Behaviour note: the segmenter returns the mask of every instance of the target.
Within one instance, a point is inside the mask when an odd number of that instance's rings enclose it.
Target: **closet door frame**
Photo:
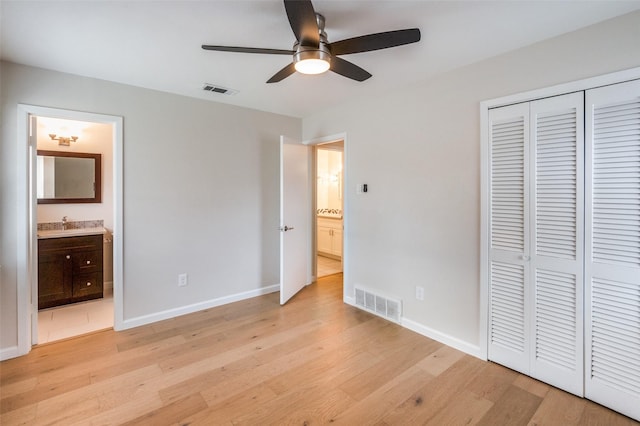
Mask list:
[[[480,213],[481,217],[480,232],[481,245],[480,254],[480,296],[479,357],[488,360],[489,331],[488,327],[489,297],[489,259],[490,239],[489,228],[490,220],[488,216],[490,201],[490,194],[487,186],[490,181],[489,154],[489,110],[498,107],[581,91],[636,79],[640,79],[640,66],[626,70],[544,88],[484,101],[480,102],[480,131],[481,153],[481,208]]]

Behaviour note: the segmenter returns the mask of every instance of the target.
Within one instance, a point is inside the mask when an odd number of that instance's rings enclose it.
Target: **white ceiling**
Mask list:
[[[295,41],[281,0],[192,1],[93,0],[75,1],[43,1],[1,0],[0,58],[8,61],[204,99],[301,117],[366,94],[389,91],[455,68],[639,9],[640,1],[591,0],[587,1],[419,1],[393,0],[363,1],[317,0],[313,2],[315,9],[326,16],[326,30],[330,42],[370,33],[417,27],[423,33],[420,43],[385,50],[342,56],[374,74],[369,80],[359,83],[333,73],[314,76],[295,74],[279,83],[265,84],[266,80],[291,61],[287,56],[203,51],[200,46],[204,44],[290,49]],[[229,96],[202,91],[205,82],[237,90],[237,94]]]

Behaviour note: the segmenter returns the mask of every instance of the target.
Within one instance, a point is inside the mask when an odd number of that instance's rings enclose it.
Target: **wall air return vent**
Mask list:
[[[397,323],[400,323],[402,305],[400,300],[385,297],[374,293],[361,287],[356,286],[355,291],[355,305],[367,311]]]
[[[238,93],[238,90],[231,89],[217,85],[208,83],[204,83],[203,86],[203,90],[206,91],[218,94],[229,95],[233,95]]]

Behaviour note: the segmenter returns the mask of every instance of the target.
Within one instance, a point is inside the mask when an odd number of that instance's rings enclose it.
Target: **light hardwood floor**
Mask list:
[[[587,400],[581,399],[492,363],[484,362],[342,303],[341,275],[332,275],[306,288],[282,308],[276,293],[121,332],[107,331],[37,347],[29,355],[0,363],[0,424],[5,425],[33,424],[90,425],[116,424],[155,425],[279,424],[308,425],[333,422],[348,425],[528,425],[630,425],[638,423]]]

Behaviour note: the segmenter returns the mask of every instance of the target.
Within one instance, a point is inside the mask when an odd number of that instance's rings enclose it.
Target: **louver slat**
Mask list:
[[[536,123],[536,254],[557,258],[576,259],[576,213],[577,157],[576,109],[571,109],[562,113],[544,114],[539,114]]]
[[[492,248],[513,251],[522,252],[524,247],[524,119],[520,117],[504,122],[493,123],[491,129],[491,244]]]
[[[634,267],[640,266],[640,101],[632,101],[594,108],[593,129],[593,237],[592,245],[593,261],[603,263]]]
[[[525,350],[524,345],[524,270],[523,266],[496,262],[492,262],[491,269],[491,316],[490,320],[491,326],[490,333],[492,343],[521,353]]]
[[[592,330],[591,353],[591,377],[605,381],[614,387],[631,393],[640,394],[640,285],[603,279],[592,279]]]
[[[576,275],[551,271],[536,270],[536,309],[535,313],[536,331],[536,357],[540,359],[565,368],[569,370],[575,370],[576,348]]]

